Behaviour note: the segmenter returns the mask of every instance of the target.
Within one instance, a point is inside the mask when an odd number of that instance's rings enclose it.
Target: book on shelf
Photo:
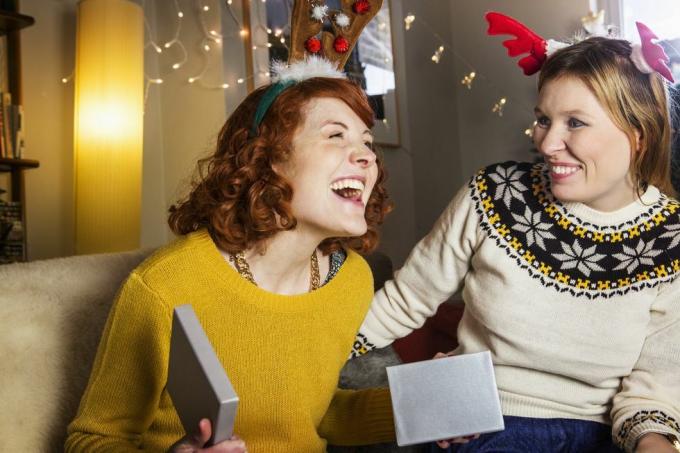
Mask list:
[[[24,240],[24,231],[22,219],[22,206],[20,202],[8,202],[0,201],[0,264],[5,264],[24,260],[25,253]]]
[[[23,106],[12,104],[11,92],[0,92],[0,157],[7,158],[14,158],[19,159],[23,158],[23,151],[25,146],[24,139],[24,111]]]
[[[3,92],[1,96],[2,105],[3,125],[2,136],[5,152],[5,157],[14,158],[14,150],[12,144],[12,115],[11,111],[12,99],[11,93],[7,92]]]

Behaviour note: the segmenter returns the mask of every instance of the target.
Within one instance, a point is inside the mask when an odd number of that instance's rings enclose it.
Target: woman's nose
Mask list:
[[[376,160],[376,155],[374,151],[366,146],[363,142],[354,148],[350,157],[352,162],[363,167],[367,167],[373,164]]]
[[[554,154],[559,151],[564,150],[566,146],[564,137],[561,131],[555,127],[551,127],[541,131],[535,135],[536,140],[535,144],[538,150],[544,155],[549,156]]]

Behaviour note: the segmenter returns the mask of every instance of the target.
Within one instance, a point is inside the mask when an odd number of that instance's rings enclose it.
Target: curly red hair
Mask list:
[[[374,125],[373,112],[364,93],[359,86],[349,80],[317,77],[299,82],[283,91],[272,104],[259,127],[259,134],[255,137],[249,137],[258,103],[268,86],[262,87],[249,94],[228,119],[219,134],[216,150],[212,156],[198,160],[197,176],[187,197],[171,207],[168,223],[174,233],[183,235],[206,227],[213,238],[222,249],[230,253],[239,252],[273,236],[281,231],[294,229],[297,222],[291,211],[293,191],[289,183],[272,169],[274,164],[286,161],[292,151],[292,142],[295,133],[304,120],[304,105],[314,98],[336,98],[346,103],[368,127]],[[368,227],[367,232],[359,237],[328,238],[320,244],[320,249],[326,254],[341,248],[350,248],[364,254],[376,249],[379,237],[378,227],[392,208],[384,183],[386,177],[382,156],[378,155],[377,161],[378,173],[377,180],[366,207],[365,216]]]

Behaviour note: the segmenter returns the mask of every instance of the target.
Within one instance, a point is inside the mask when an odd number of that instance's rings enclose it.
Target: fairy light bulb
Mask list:
[[[412,25],[415,20],[415,16],[412,14],[410,13],[404,18],[405,30],[410,30],[410,29]]]
[[[188,79],[188,83],[192,84],[193,83],[197,80],[195,77],[191,77],[189,78]]]
[[[184,16],[183,12],[182,11],[178,11],[177,15],[178,15],[179,18],[183,18]]]
[[[533,121],[532,126],[524,130],[525,135],[526,135],[533,138],[534,132],[534,130],[537,124],[537,121]]]
[[[210,46],[207,44],[206,43],[203,47],[205,51],[210,51]]]
[[[242,37],[246,37],[248,35],[248,31],[244,28],[242,28],[239,33],[240,36]]]
[[[438,64],[440,62],[442,54],[444,50],[444,46],[439,46],[438,48],[432,56],[431,59],[434,63]]]
[[[208,5],[204,5],[202,9],[204,10],[202,11],[206,11],[206,12],[210,10],[209,6]]]
[[[230,87],[228,83],[225,83],[220,86],[224,89],[228,89]]]
[[[504,97],[499,100],[499,101],[495,103],[492,109],[492,113],[496,113],[499,117],[502,117],[504,108],[508,100]]]
[[[467,75],[461,80],[461,84],[463,84],[469,91],[472,87],[472,84],[476,76],[476,75],[475,71],[471,72]]]
[[[180,68],[181,66],[181,64],[180,63],[176,63],[172,65],[172,69],[176,70]]]
[[[243,78],[239,78],[238,80],[237,78],[237,82],[238,84],[242,84],[244,81],[244,79]]]

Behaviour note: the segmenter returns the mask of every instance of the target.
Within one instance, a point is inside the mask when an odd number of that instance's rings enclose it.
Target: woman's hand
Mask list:
[[[207,419],[202,419],[199,424],[200,434],[193,436],[188,435],[182,438],[169,449],[170,453],[193,453],[197,452],[214,453],[247,453],[245,442],[236,436],[207,448],[203,448],[212,435],[211,422]]]
[[[668,439],[668,438],[661,434],[657,433],[647,433],[639,438],[635,451],[637,453],[676,453],[678,452]]]
[[[456,443],[465,444],[472,440],[479,438],[480,434],[473,434],[475,435],[464,436],[443,440],[437,441],[437,445],[441,448],[444,449],[448,448],[451,444]],[[453,355],[453,351],[446,353],[438,352],[434,357],[434,359],[443,358],[449,357]]]

